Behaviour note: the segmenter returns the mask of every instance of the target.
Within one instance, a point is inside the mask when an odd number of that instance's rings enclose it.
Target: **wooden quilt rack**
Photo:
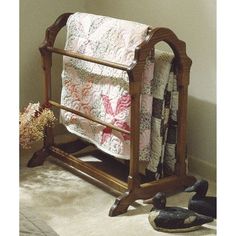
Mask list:
[[[60,160],[64,163],[81,171],[122,193],[115,201],[109,212],[109,216],[115,216],[126,212],[130,204],[139,199],[146,199],[153,196],[159,191],[169,192],[172,190],[181,190],[185,187],[191,185],[196,181],[195,177],[186,175],[186,165],[185,161],[186,155],[186,130],[187,98],[191,60],[186,54],[186,44],[177,38],[175,34],[169,29],[165,28],[155,28],[150,30],[146,40],[139,45],[135,50],[135,56],[132,64],[128,66],[80,54],[76,52],[68,51],[53,47],[57,34],[65,25],[68,18],[72,13],[65,13],[58,17],[54,24],[47,29],[45,39],[39,49],[41,54],[45,80],[45,106],[51,108],[52,106],[69,111],[75,114],[116,130],[130,135],[130,151],[129,172],[127,182],[121,180],[77,158],[54,143],[53,129],[49,127],[45,129],[45,133],[44,144],[41,150],[36,151],[28,163],[28,167],[34,167],[43,164],[46,158],[50,155]],[[139,135],[140,99],[142,72],[144,69],[145,61],[156,43],[163,41],[171,47],[175,55],[175,60],[179,97],[177,141],[177,152],[175,170],[174,175],[157,180],[151,181],[141,184],[139,170]],[[51,100],[51,77],[52,53],[55,53],[91,62],[126,71],[129,78],[129,92],[131,96],[131,132],[127,131],[91,117],[80,112],[71,109]],[[78,147],[84,147],[83,142],[77,144]],[[72,149],[75,145],[71,144]]]

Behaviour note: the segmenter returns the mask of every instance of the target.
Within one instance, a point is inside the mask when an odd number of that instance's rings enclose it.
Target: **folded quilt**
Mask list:
[[[151,85],[152,86],[151,93],[153,97],[152,107],[151,130],[151,157],[147,167],[148,170],[155,173],[155,178],[158,179],[164,175],[172,175],[174,172],[174,168],[176,160],[177,127],[178,94],[176,77],[174,73],[174,65],[173,61],[174,55],[166,52],[155,50],[155,65],[154,74]]]
[[[131,101],[129,93],[129,82],[127,73],[124,71],[68,57],[64,57],[63,62],[64,66],[62,74],[62,90],[61,103],[66,106],[75,109],[126,130],[130,130],[130,109]],[[133,60],[135,47],[141,43],[147,35],[148,25],[116,19],[108,17],[82,13],[75,13],[67,20],[67,40],[65,49],[74,51],[101,59],[105,59],[114,62],[130,65]],[[68,130],[88,140],[96,145],[102,150],[116,157],[125,159],[129,159],[130,136],[95,123],[66,111],[61,111],[61,120],[66,126]],[[146,154],[150,148],[151,105],[150,86],[150,82],[153,72],[153,63],[149,62],[146,66],[143,80],[145,81],[143,90],[141,116],[142,122],[140,147],[141,159],[149,159]]]
[[[126,130],[130,130],[130,111],[131,99],[129,93],[129,84],[127,72],[116,69],[64,56],[63,61],[62,83],[61,104]],[[169,116],[176,120],[176,110],[170,111],[176,101],[176,94],[171,92],[174,90],[174,74],[170,72],[172,63],[173,55],[157,51],[154,62],[148,59],[143,73],[140,116],[140,143],[139,147],[140,155],[139,159],[144,160],[149,162],[147,169],[153,172],[159,172],[155,177],[161,176],[160,167],[163,167],[163,161],[167,153],[172,166],[173,146],[166,145],[169,129]],[[67,39],[65,49],[78,52],[93,57],[127,65],[132,63],[134,56],[135,47],[141,43],[147,35],[148,25],[108,17],[82,13],[75,13],[68,18],[67,25]],[[130,136],[111,129],[66,111],[61,110],[61,121],[69,131],[89,141],[105,152],[119,158],[125,159],[129,159],[130,155]],[[167,96],[171,96],[169,102],[165,103]]]

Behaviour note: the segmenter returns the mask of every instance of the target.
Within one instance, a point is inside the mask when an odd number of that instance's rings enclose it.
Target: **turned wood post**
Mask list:
[[[52,56],[52,52],[48,50],[48,47],[53,47],[56,37],[61,28],[66,24],[68,17],[73,13],[65,13],[57,18],[57,19],[51,26],[47,28],[45,35],[45,38],[43,42],[39,48],[41,55],[42,64],[42,68],[44,72],[44,102],[43,106],[49,108],[51,108],[51,104],[49,102],[51,99],[51,78]],[[45,148],[50,146],[53,145],[54,141],[53,128],[51,127],[46,127],[45,130],[44,142],[44,146]]]
[[[187,128],[187,119],[188,91],[189,79],[190,69],[192,62],[190,58],[185,54],[182,58],[178,61],[176,70],[177,74],[177,82],[179,95],[178,108],[177,118],[178,120],[177,137],[176,158],[175,171],[176,175],[181,176],[187,175],[186,174],[186,154],[187,142],[186,138]],[[184,41],[181,45],[181,46],[184,52],[186,51],[186,47]]]
[[[49,108],[51,108],[51,104],[50,106],[49,101],[51,98],[51,76],[52,58],[52,53],[46,50],[46,43],[39,48],[41,54],[42,62],[42,68],[44,72],[44,102],[43,106]],[[54,142],[53,130],[52,127],[45,127],[44,134],[44,147],[47,147],[53,144]]]
[[[142,75],[144,67],[144,63],[139,63],[135,63],[133,68],[129,71],[128,70],[129,82],[129,93],[131,97],[131,124],[130,145],[130,164],[129,168],[128,185],[128,189],[130,190],[140,186],[139,167],[139,154],[140,132],[140,97],[141,91]]]

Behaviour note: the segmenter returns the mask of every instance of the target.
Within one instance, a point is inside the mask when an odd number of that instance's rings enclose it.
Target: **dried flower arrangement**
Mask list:
[[[20,144],[22,148],[27,149],[31,148],[32,143],[42,140],[44,136],[44,129],[46,126],[51,127],[55,124],[56,119],[53,113],[50,109],[41,107],[39,102],[37,103],[29,103],[29,104],[25,109],[23,113],[20,113],[19,129],[20,135]]]

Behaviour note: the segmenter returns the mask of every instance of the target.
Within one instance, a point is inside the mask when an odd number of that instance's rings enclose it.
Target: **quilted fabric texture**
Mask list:
[[[66,106],[82,112],[98,119],[130,131],[130,109],[131,101],[129,93],[129,89],[128,76],[126,72],[108,67],[68,57],[64,57],[64,66],[62,74],[62,82],[63,86],[62,90],[61,103]],[[81,13],[75,13],[67,20],[67,40],[65,49],[79,52],[80,53],[98,58],[128,65],[132,63],[134,56],[134,50],[146,37],[148,26],[134,22],[125,21],[107,17]],[[66,111],[61,111],[61,120],[66,126],[68,130],[88,140],[96,145],[102,150],[116,157],[125,159],[129,159],[130,136],[111,129],[85,119]],[[141,117],[142,122],[140,140],[140,159],[146,160],[150,160],[150,140],[151,118],[152,102],[150,81],[153,75],[153,64],[148,60],[143,77],[143,85]]]
[[[175,146],[176,141],[175,134],[177,122],[176,113],[178,101],[178,95],[175,77],[171,69],[173,55],[159,51],[155,51],[155,62],[148,59],[143,74],[143,82],[141,99],[140,122],[140,143],[139,148],[140,154],[139,159],[144,160],[149,162],[147,169],[157,174],[155,175],[158,180],[163,174],[163,166],[169,173],[173,171],[175,160]],[[123,71],[100,65],[64,56],[63,62],[61,104],[124,129],[130,130],[130,109],[131,101],[129,93],[129,86],[127,73]],[[148,26],[143,24],[108,17],[82,13],[75,13],[68,18],[67,25],[67,39],[65,49],[78,52],[87,55],[123,64],[130,65],[133,60],[135,47],[141,43],[146,37]],[[88,120],[66,111],[61,110],[61,121],[67,128],[71,132],[93,143],[100,149],[107,153],[119,158],[126,159],[130,159],[130,139],[129,135],[124,134]]]
[[[147,169],[151,171],[156,173],[156,179],[160,178],[164,175],[169,175],[173,174],[176,160],[177,127],[178,94],[176,77],[173,70],[173,54],[157,50],[155,52],[155,67],[154,76],[152,82],[152,94],[153,98],[152,109],[151,132],[151,157],[147,167]]]

